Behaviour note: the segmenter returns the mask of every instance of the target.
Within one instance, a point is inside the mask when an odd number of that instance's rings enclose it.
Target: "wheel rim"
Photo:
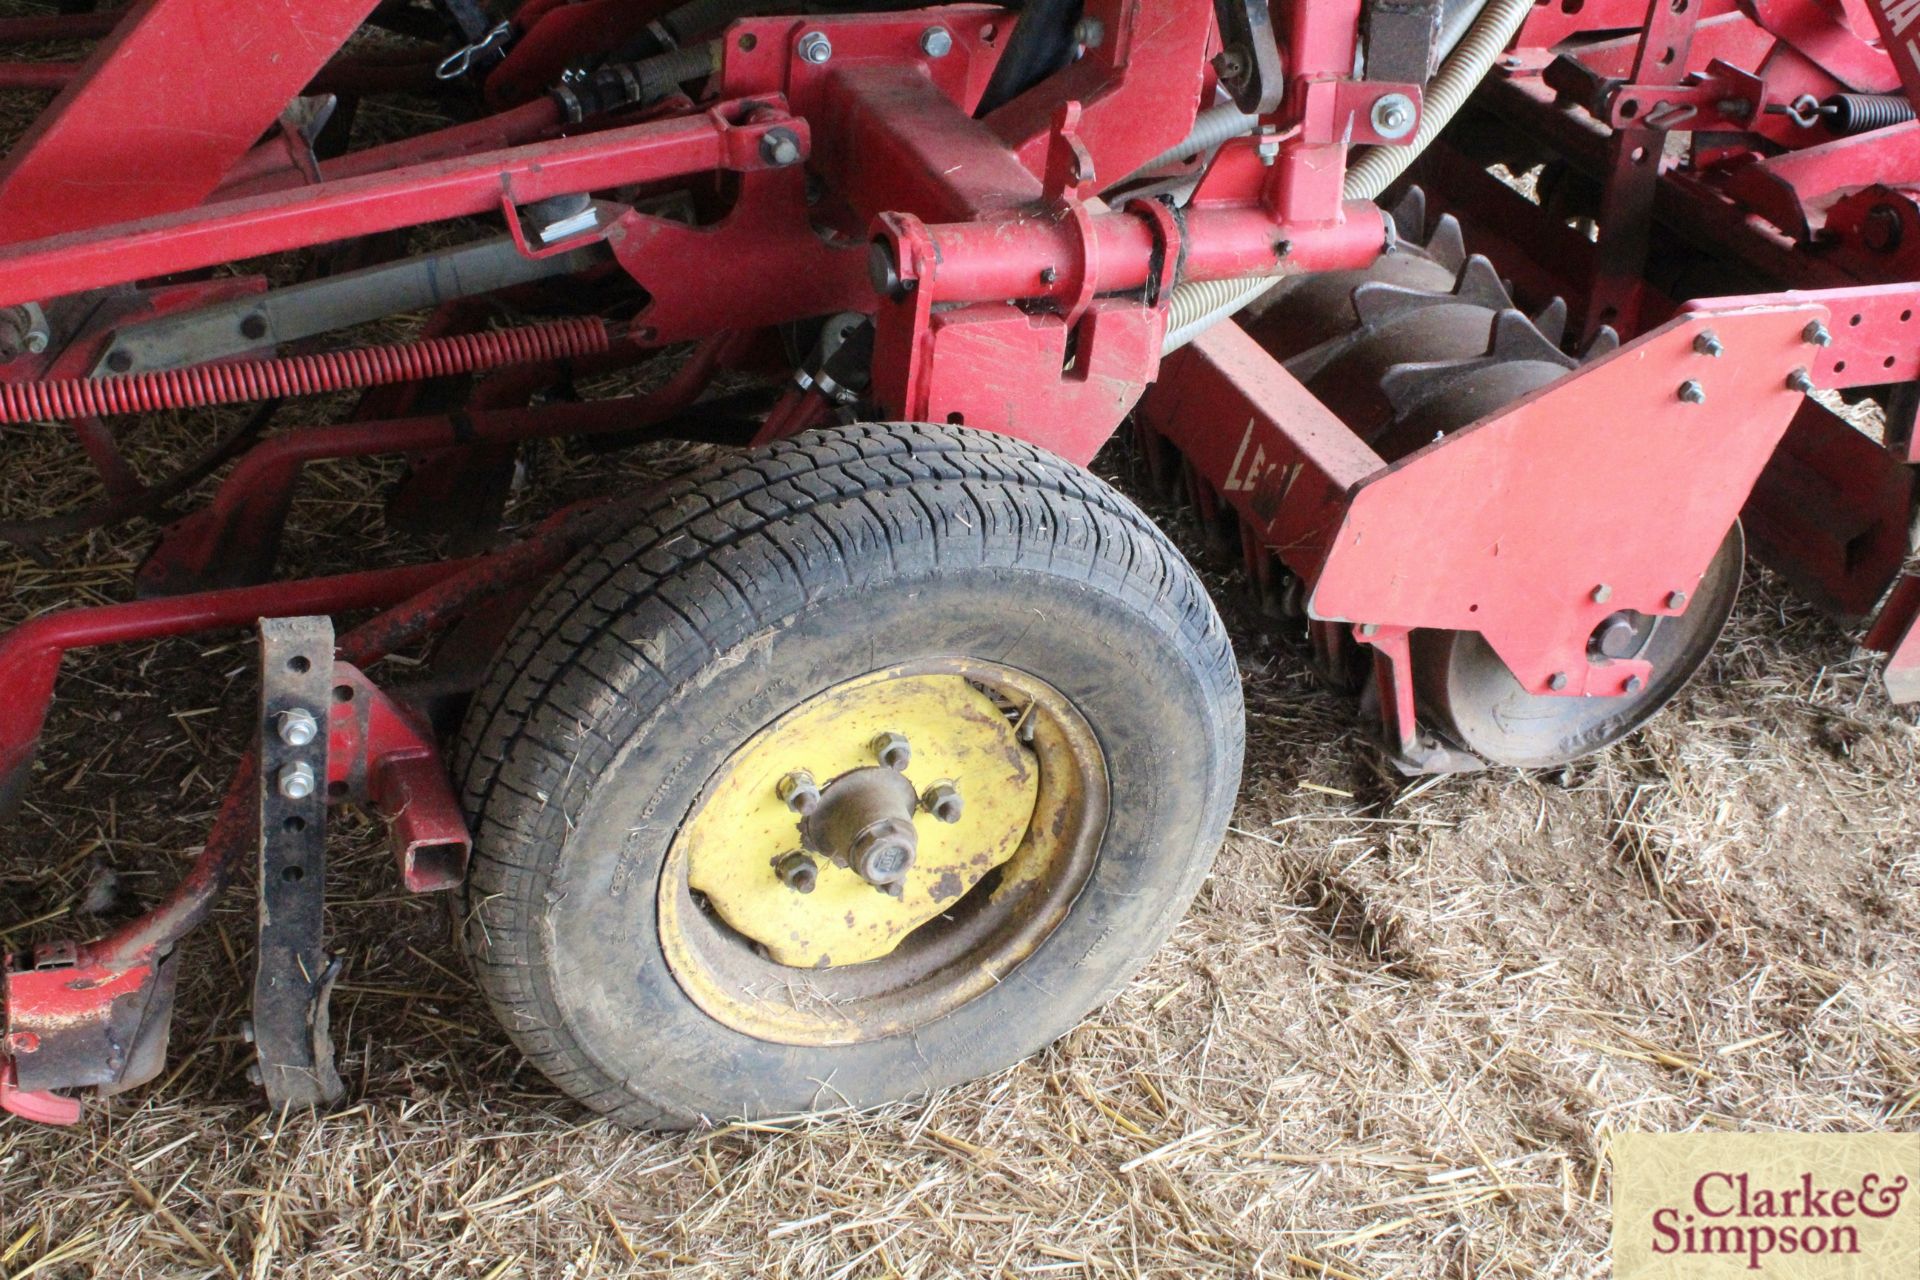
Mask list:
[[[1028,674],[987,661],[949,658],[895,667],[847,680],[807,697],[744,741],[711,776],[668,849],[659,890],[659,936],[675,980],[710,1017],[757,1038],[795,1044],[846,1044],[904,1032],[946,1014],[1002,980],[1058,926],[1090,871],[1105,829],[1109,798],[1105,761],[1091,728],[1063,694]]]

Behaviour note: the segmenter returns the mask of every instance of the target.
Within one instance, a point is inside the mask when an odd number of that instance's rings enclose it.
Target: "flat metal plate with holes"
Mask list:
[[[324,950],[325,822],[328,736],[325,730],[332,679],[334,636],[330,619],[311,617],[260,621],[262,690],[259,725],[260,828],[258,890],[258,960],[253,995],[253,1027],[262,1085],[273,1108],[327,1105],[340,1098],[344,1087],[335,1069],[327,1003],[339,963]]]

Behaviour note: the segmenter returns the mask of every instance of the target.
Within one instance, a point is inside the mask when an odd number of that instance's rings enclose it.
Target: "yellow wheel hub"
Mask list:
[[[703,895],[719,918],[781,965],[808,969],[853,965],[887,956],[910,933],[945,912],[1020,848],[1034,816],[1040,784],[1040,764],[1002,705],[962,675],[880,672],[827,689],[752,736],[722,768],[674,844],[684,859],[687,888]],[[896,881],[883,884],[889,858],[910,847],[912,864]]]

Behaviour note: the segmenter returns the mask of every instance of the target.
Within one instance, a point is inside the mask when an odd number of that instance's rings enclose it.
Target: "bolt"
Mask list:
[[[785,854],[774,862],[775,874],[788,889],[801,893],[811,893],[818,883],[818,869],[814,859],[804,852],[796,851]]]
[[[1377,635],[1379,630],[1378,624],[1368,623],[1360,625],[1360,635],[1369,637]]]
[[[283,743],[295,747],[305,746],[314,741],[318,733],[318,724],[312,713],[304,708],[292,708],[282,712],[277,716],[278,734]]]
[[[1813,320],[1808,323],[1802,331],[1802,339],[1809,344],[1824,348],[1832,344],[1832,335],[1825,325],[1819,320]]]
[[[817,807],[820,797],[818,788],[811,774],[803,769],[789,773],[779,780],[776,790],[780,799],[790,810],[803,816],[811,813]]]
[[[1888,204],[1877,204],[1869,210],[1859,225],[1859,234],[1862,241],[1868,248],[1876,252],[1889,253],[1899,247],[1903,237],[1904,225],[1898,209]]]
[[[116,373],[124,373],[131,369],[133,362],[133,358],[130,352],[123,350],[116,350],[108,354],[106,363],[110,371]]]
[[[40,1047],[40,1040],[36,1033],[28,1032],[16,1032],[8,1038],[8,1049],[14,1056],[27,1055],[37,1052]]]
[[[259,1062],[249,1063],[246,1072],[246,1077],[249,1083],[258,1086],[263,1085],[263,1072]]]
[[[1644,687],[1644,682],[1638,675],[1628,677],[1624,684],[1624,691],[1629,694],[1638,694]]]
[[[953,40],[950,32],[943,26],[932,26],[923,31],[919,43],[921,51],[928,57],[937,59],[945,56],[952,50]]]
[[[259,312],[249,314],[242,319],[239,326],[239,331],[242,336],[250,340],[258,340],[264,338],[268,331],[268,323],[266,317]]]
[[[1718,358],[1723,352],[1724,348],[1717,335],[1708,329],[1697,335],[1693,343],[1693,349],[1698,353],[1709,357]]]
[[[848,863],[852,870],[870,883],[883,888],[896,884],[903,879],[913,864],[916,852],[915,834],[911,823],[904,819],[888,819],[875,824],[855,839],[848,855]]]
[[[239,1034],[244,1043],[251,1044],[255,1043],[256,1035],[254,1025],[250,1019],[241,1019],[239,1026]]]
[[[1058,278],[1058,272],[1055,267],[1049,266],[1041,269],[1039,276],[1041,283],[1050,285],[1056,282]]]
[[[1703,387],[1698,381],[1689,379],[1681,384],[1677,392],[1678,399],[1685,403],[1692,404],[1699,404],[1704,402],[1706,395]]]
[[[1568,676],[1563,672],[1556,672],[1549,679],[1548,684],[1549,688],[1555,691],[1565,690],[1568,683]]]
[[[1593,637],[1592,646],[1601,656],[1609,658],[1623,658],[1630,654],[1634,646],[1636,635],[1634,624],[1625,613],[1616,613],[1597,627]]]
[[[905,736],[895,732],[887,732],[879,735],[872,741],[872,750],[879,763],[897,771],[904,771],[911,760],[911,747]]]
[[[962,815],[963,801],[957,786],[950,782],[939,782],[928,788],[921,798],[922,807],[940,821],[949,824],[957,823]]]
[[[1786,385],[1789,390],[1805,395],[1811,393],[1816,389],[1813,381],[1805,368],[1796,368],[1787,376]]]
[[[45,329],[33,328],[28,331],[24,338],[24,344],[27,351],[33,354],[39,354],[45,352],[49,344],[49,336]]]
[[[797,137],[789,130],[781,128],[771,130],[761,138],[760,154],[767,163],[776,167],[789,167],[801,158]]]
[[[796,51],[801,59],[810,64],[818,65],[826,63],[832,57],[832,47],[828,36],[824,32],[814,31],[803,35],[796,46]]]
[[[315,787],[315,776],[311,765],[304,761],[297,761],[283,767],[278,776],[278,790],[282,796],[293,800],[303,799],[313,794]]]
[[[1676,611],[1682,609],[1686,604],[1688,597],[1685,592],[1676,590],[1669,593],[1665,603],[1668,608]]]
[[[1276,162],[1279,150],[1279,142],[1275,125],[1262,125],[1259,131],[1259,140],[1257,144],[1257,154],[1262,166],[1271,166]]]
[[[1612,592],[1610,585],[1603,583],[1596,586],[1591,593],[1592,600],[1597,603],[1605,603],[1611,598]]]
[[[1412,130],[1416,116],[1413,102],[1406,94],[1391,93],[1382,96],[1373,103],[1370,113],[1370,119],[1374,130],[1380,137],[1395,140],[1403,137]]]

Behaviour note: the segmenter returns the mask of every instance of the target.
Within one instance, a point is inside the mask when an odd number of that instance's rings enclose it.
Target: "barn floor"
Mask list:
[[[401,894],[375,829],[349,814],[335,827],[332,922],[349,968],[333,1004],[348,1104],[335,1114],[270,1125],[256,1106],[237,1029],[251,975],[248,894],[232,894],[213,926],[189,940],[169,1074],[64,1131],[0,1122],[0,1275],[67,1276],[1011,1276],[1583,1277],[1606,1274],[1608,1134],[1629,1128],[1907,1128],[1920,1124],[1920,728],[1877,688],[1873,663],[1759,572],[1706,675],[1641,735],[1569,770],[1403,781],[1384,773],[1348,702],[1318,688],[1293,642],[1267,633],[1225,573],[1208,570],[1236,632],[1250,709],[1247,777],[1232,832],[1192,913],[1133,985],[1050,1051],[1003,1074],[912,1106],[667,1137],[621,1133],[593,1120],[519,1063],[463,973],[440,902]],[[197,850],[251,712],[253,641],[230,635],[97,652],[70,660],[27,804],[0,840],[0,947],[95,931],[157,893]],[[363,464],[310,472],[285,567],[312,571],[393,561],[431,548],[375,532],[387,471]],[[55,543],[49,565],[9,549],[0,558],[0,620],[125,596],[151,525]],[[608,457],[544,443],[531,450],[518,517],[619,474],[640,483],[693,465],[702,449],[675,445]],[[1,519],[75,502],[87,492],[84,464],[56,430],[8,428],[0,458]],[[146,423],[130,442],[147,469],[215,430],[207,415]],[[1129,458],[1116,447],[1101,469],[1128,483]],[[342,407],[317,401],[296,411],[315,420]]]

